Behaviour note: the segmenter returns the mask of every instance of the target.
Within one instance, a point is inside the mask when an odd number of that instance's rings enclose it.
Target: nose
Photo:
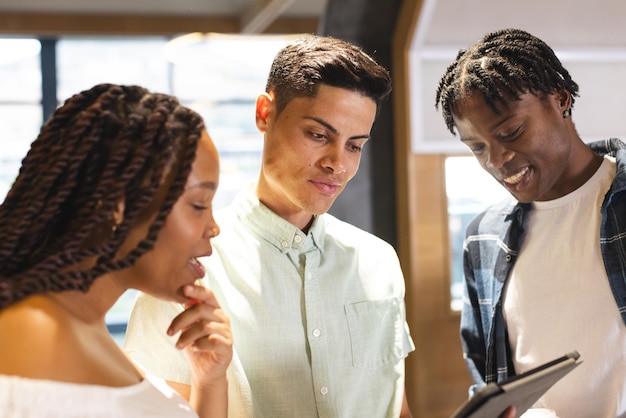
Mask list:
[[[211,239],[219,235],[220,231],[220,229],[218,225],[212,217],[211,220],[205,229],[203,236],[203,238],[207,239]]]
[[[497,142],[490,145],[487,157],[486,166],[489,168],[497,170],[501,169],[502,167],[514,157],[514,152],[505,146]]]
[[[334,174],[343,174],[346,170],[346,166],[344,161],[345,155],[344,156],[345,151],[342,149],[338,149],[338,147],[332,147],[322,160],[322,165],[324,169],[333,173]]]

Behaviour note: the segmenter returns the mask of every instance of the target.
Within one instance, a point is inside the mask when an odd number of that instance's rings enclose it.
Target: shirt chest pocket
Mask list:
[[[350,334],[353,366],[359,368],[374,370],[389,364],[394,364],[404,357],[403,350],[403,343],[404,321],[402,313],[402,306],[400,300],[395,298],[381,300],[360,302],[352,304],[345,305],[345,312]]]

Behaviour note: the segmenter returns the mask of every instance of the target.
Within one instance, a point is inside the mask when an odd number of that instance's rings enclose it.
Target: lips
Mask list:
[[[504,182],[510,185],[514,185],[520,182],[525,176],[528,173],[529,169],[528,167],[524,167],[523,169],[516,173],[510,176],[503,179],[503,183]]]
[[[335,195],[341,187],[341,183],[333,182],[335,181],[315,180],[311,180],[312,184],[323,194],[328,195]]]
[[[205,269],[203,265],[199,262],[197,258],[196,259],[195,257],[190,259],[188,263],[194,272],[196,278],[203,278],[205,274]]]

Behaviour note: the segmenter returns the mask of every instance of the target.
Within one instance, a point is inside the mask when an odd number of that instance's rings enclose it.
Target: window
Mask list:
[[[255,127],[254,108],[257,96],[265,90],[265,82],[274,54],[289,40],[288,36],[256,36],[191,34],[172,40],[162,37],[61,37],[56,43],[57,98],[62,101],[74,94],[102,82],[143,85],[151,90],[176,95],[184,104],[201,113],[220,154],[220,185],[214,201],[214,208],[223,207],[230,202],[239,189],[258,175],[262,145],[262,137]],[[35,39],[0,39],[0,199],[3,199],[18,171],[20,163],[42,125],[42,77],[39,52],[41,43]],[[111,333],[122,345],[127,320],[136,293],[128,290],[106,316]]]
[[[473,156],[456,156],[446,158],[445,167],[446,189],[448,204],[448,213],[450,249],[450,274],[451,310],[456,311],[461,310],[462,303],[463,267],[463,243],[467,226],[471,220],[489,205],[509,196],[508,192],[482,168]]]
[[[41,46],[37,39],[25,39],[12,38],[8,39],[0,39],[0,200],[3,200],[18,171],[22,159],[26,154],[42,123],[41,95],[42,96],[39,54]]]

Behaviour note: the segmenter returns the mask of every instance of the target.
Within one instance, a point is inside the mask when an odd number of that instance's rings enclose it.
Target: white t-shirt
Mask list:
[[[600,168],[583,186],[567,195],[551,201],[534,202],[525,229],[525,235],[519,256],[507,284],[503,305],[516,372],[520,373],[576,349],[581,355],[582,364],[566,376],[546,393],[535,406],[553,409],[562,418],[586,417],[609,418],[626,416],[626,329],[612,294],[600,250],[600,207],[613,179],[616,169],[614,160],[606,157]]]
[[[162,380],[146,373],[144,380],[136,385],[124,387],[112,387],[69,383],[47,380],[31,379],[13,376],[0,375],[0,417],[5,418],[197,418],[198,416],[188,403]]]

